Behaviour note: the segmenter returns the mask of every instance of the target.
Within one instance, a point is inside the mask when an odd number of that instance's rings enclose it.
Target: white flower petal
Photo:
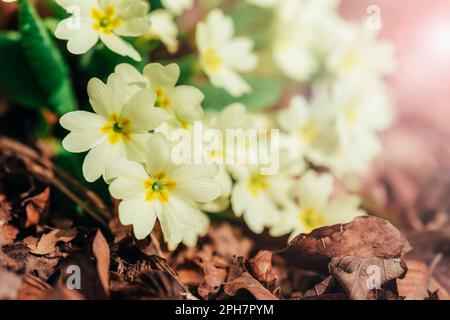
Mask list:
[[[84,160],[82,169],[84,177],[88,182],[92,182],[96,180],[105,173],[105,169],[107,165],[120,157],[124,153],[120,145],[116,145],[112,146],[110,143],[104,142],[93,148],[89,151]]]
[[[191,181],[203,179],[207,178],[211,179],[217,174],[218,170],[218,166],[215,164],[210,165],[200,164],[191,164],[189,165],[181,165],[177,167],[173,171],[170,176],[174,179],[180,181]]]
[[[155,212],[155,208],[153,208],[157,202],[153,202],[151,203],[147,203],[147,211],[137,212],[137,216],[133,222],[133,231],[135,236],[137,240],[141,240],[146,238],[149,235],[153,228],[157,217]]]
[[[147,35],[151,38],[157,38],[161,40],[167,48],[170,53],[175,53],[178,49],[179,44],[177,39],[178,33],[178,29],[176,23],[175,23],[171,14],[165,10],[158,9],[151,12],[150,15],[151,26],[150,31]]]
[[[334,183],[333,178],[331,175],[324,173],[320,175],[311,170],[309,170],[303,175],[295,187],[295,192],[300,200],[300,204],[302,208],[307,208],[311,207],[320,210],[326,207],[332,192]]]
[[[212,83],[216,86],[225,89],[231,96],[237,97],[241,96],[246,93],[251,93],[252,89],[248,83],[237,73],[235,72],[227,66],[223,65],[219,71],[209,75]]]
[[[106,120],[102,117],[94,113],[83,111],[74,111],[65,114],[61,117],[60,122],[61,126],[66,129],[71,131],[78,130],[93,130],[100,131],[101,127],[105,124]]]
[[[203,116],[202,108],[198,108],[201,104],[204,98],[204,94],[198,89],[194,87],[185,85],[175,87],[172,97],[172,105],[178,115],[180,115],[184,120],[190,121],[201,120]]]
[[[197,202],[207,202],[212,201],[218,198],[222,194],[222,190],[220,185],[210,179],[202,179],[200,180],[182,180],[177,182],[177,186],[174,192],[186,198],[195,200]]]
[[[217,48],[222,47],[223,44],[228,42],[234,34],[234,26],[233,21],[231,17],[227,16],[219,9],[215,9],[210,11],[206,19],[207,28],[208,32],[214,32],[213,34],[211,33],[208,40],[213,44],[213,47]]]
[[[88,151],[88,150],[97,146],[106,140],[106,136],[99,131],[101,130],[95,131],[97,130],[88,130],[84,131],[76,130],[69,133],[62,141],[62,145],[67,151],[75,153],[79,153]]]
[[[71,17],[61,21],[58,25],[55,31],[55,36],[59,39],[68,40],[67,47],[69,52],[76,54],[84,54],[94,46],[99,40],[99,36],[97,32],[92,28],[93,20],[89,18],[81,18],[77,19],[73,17]]]
[[[164,135],[160,133],[156,133],[151,135],[148,140],[146,152],[147,158],[147,164],[146,162],[147,171],[152,175],[158,174],[165,171],[163,170],[171,165],[171,155],[169,143],[168,139]]]
[[[183,235],[183,231],[185,227],[178,218],[175,211],[174,212],[165,205],[163,212],[158,215],[158,217],[164,237],[167,240],[165,241],[175,244],[181,243]]]
[[[125,0],[121,2],[118,11],[120,16],[124,22],[120,25],[114,30],[117,34],[124,36],[131,36],[136,37],[145,34],[149,30],[150,26],[150,21],[147,15],[149,11],[149,4],[147,1],[139,0]]]
[[[142,88],[146,88],[148,80],[133,66],[129,64],[125,63],[124,63],[117,65],[115,68],[115,73],[119,74],[127,83],[129,85],[136,85]]]
[[[172,193],[170,196],[169,200],[165,205],[168,212],[176,218],[177,224],[181,224],[183,227],[190,228],[194,228],[195,230],[199,230],[203,224],[202,214],[196,205],[192,203],[184,198],[179,196]]]
[[[124,159],[120,159],[115,162],[111,167],[112,171],[117,178],[111,182],[109,189],[112,196],[117,199],[126,199],[135,198],[143,195],[146,191],[145,186],[145,182],[149,177],[143,166],[139,163],[132,161]]]
[[[258,63],[258,59],[257,55],[252,52],[254,44],[249,38],[237,37],[229,42],[222,50],[222,55],[224,58],[226,64],[235,69],[242,72],[247,72],[251,71],[255,69]]]
[[[101,41],[112,51],[122,56],[128,56],[134,60],[137,61],[142,61],[142,59],[140,55],[133,47],[133,46],[118,36],[114,34],[109,35],[101,34],[100,37]]]
[[[98,7],[98,3],[97,0],[56,0],[56,3],[70,13],[74,14],[75,8],[80,10],[81,17],[82,16],[89,16],[91,13],[91,9],[94,7]]]
[[[365,212],[359,208],[361,203],[361,199],[357,196],[346,196],[331,203],[325,210],[323,214],[326,220],[327,224],[332,225],[332,224],[345,223],[350,222],[354,218],[358,216],[365,215]]]
[[[156,96],[154,92],[146,89],[142,89],[135,94],[125,105],[122,112],[122,117],[130,119],[131,132],[145,132],[153,130],[163,123],[166,117],[166,112],[159,108],[154,107],[156,99]]]
[[[145,77],[149,80],[149,84],[152,89],[154,89],[157,87],[162,87],[173,88],[176,84],[178,80],[180,74],[180,70],[178,65],[174,63],[164,66],[158,63],[151,63],[145,67],[143,73]]]
[[[185,10],[192,8],[193,4],[193,0],[161,0],[161,2],[165,8],[169,9],[173,14],[178,15],[182,13]]]
[[[131,160],[136,161],[141,163],[145,163],[146,159],[145,154],[145,149],[147,145],[149,134],[147,133],[133,133],[131,134],[130,135],[130,140],[125,142],[124,145],[127,153],[127,157]]]
[[[106,86],[101,80],[94,78],[88,82],[88,93],[91,104],[95,112],[107,119],[113,114],[120,115],[124,104],[127,98],[127,85],[124,79],[120,75],[113,73],[108,77]]]

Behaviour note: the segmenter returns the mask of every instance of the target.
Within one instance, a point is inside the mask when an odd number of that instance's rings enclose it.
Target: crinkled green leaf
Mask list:
[[[10,32],[6,33],[0,33],[0,90],[5,94],[13,101],[25,107],[36,108],[40,108],[47,105],[46,96],[36,84],[36,79],[32,69],[28,62],[21,45],[21,37],[19,33],[15,32]]]
[[[29,0],[20,0],[19,5],[19,30],[22,36],[22,46],[29,63],[34,72],[37,81],[37,85],[42,89],[47,96],[48,103],[50,108],[59,114],[63,114],[70,111],[75,110],[77,105],[70,78],[68,68],[59,50],[50,36],[44,24],[37,14],[34,8]]]

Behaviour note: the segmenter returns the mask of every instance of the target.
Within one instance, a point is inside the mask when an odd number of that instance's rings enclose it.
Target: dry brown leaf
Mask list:
[[[331,274],[344,289],[351,299],[356,300],[365,300],[372,288],[382,289],[380,288],[388,282],[403,276],[407,270],[406,265],[399,259],[385,259],[374,257],[359,257],[350,256],[341,258],[333,258],[329,266]]]
[[[432,278],[430,282],[429,288],[429,292],[436,292],[436,294],[439,300],[450,300],[450,295],[447,290],[443,287],[433,278]]]
[[[75,238],[78,232],[74,229],[62,230],[56,229],[42,235],[39,241],[36,246],[31,245],[29,248],[31,253],[38,255],[46,255],[54,252],[56,248],[55,247],[58,242],[61,241],[66,243],[69,242]]]
[[[18,229],[11,225],[0,225],[0,247],[6,245],[12,244],[16,238],[19,232]]]
[[[363,216],[353,219],[350,223],[344,224],[339,224],[316,229],[308,234],[301,234],[297,236],[290,242],[286,248],[277,253],[279,255],[285,258],[291,264],[300,268],[317,271],[328,274],[328,264],[332,258],[340,258],[348,256],[355,256],[365,258],[373,257],[386,258],[398,258],[412,249],[409,243],[401,233],[392,224],[385,220],[371,216]]]
[[[97,263],[97,271],[101,282],[107,296],[109,296],[109,279],[110,257],[110,249],[108,244],[106,240],[100,230],[98,230],[93,241],[92,248],[93,255],[95,256]]]
[[[244,289],[250,292],[256,299],[261,300],[280,300],[275,296],[268,290],[258,281],[254,278],[247,272],[243,272],[240,276],[224,284],[224,290],[227,295],[232,296],[236,295],[239,290]]]
[[[214,251],[220,256],[231,261],[234,256],[247,257],[253,245],[253,242],[242,234],[242,230],[232,226],[228,223],[224,223],[218,227],[209,229],[208,235],[211,239],[213,243]]]
[[[201,283],[198,288],[198,293],[202,298],[207,299],[212,295],[216,294],[219,291],[225,280],[227,275],[227,269],[222,267],[218,267],[214,265],[214,264],[210,262],[206,262],[203,267],[204,275],[203,281]]]
[[[10,221],[12,217],[11,216],[11,210],[12,208],[10,203],[6,201],[6,196],[2,194],[0,194],[0,226],[3,225],[4,225]]]
[[[399,295],[405,297],[406,300],[423,300],[428,297],[428,292],[430,279],[428,266],[424,263],[419,261],[413,260],[407,260],[408,271],[404,279],[398,279],[397,284]]]
[[[267,286],[273,285],[277,281],[277,277],[272,267],[272,258],[273,252],[265,250],[261,250],[249,261],[252,272],[256,279],[262,283]]]
[[[50,189],[48,186],[44,191],[32,197],[25,199],[22,203],[22,205],[25,205],[26,217],[25,228],[35,225],[37,225],[44,214],[48,206],[50,194]]]
[[[51,286],[41,279],[33,275],[29,274],[23,280],[22,284],[18,293],[17,299],[22,300],[40,300],[44,299],[50,290],[52,289]]]
[[[317,284],[311,289],[307,291],[304,295],[304,298],[315,297],[316,297],[329,293],[330,288],[334,286],[335,281],[333,277],[330,275]]]
[[[5,300],[16,299],[20,288],[22,284],[22,278],[15,273],[7,270],[0,267],[0,300]]]
[[[151,271],[146,273],[141,274],[138,278],[131,282],[127,282],[112,280],[111,283],[111,290],[115,298],[120,299],[143,300],[183,300],[184,297],[181,293],[180,287],[170,274],[159,271]]]

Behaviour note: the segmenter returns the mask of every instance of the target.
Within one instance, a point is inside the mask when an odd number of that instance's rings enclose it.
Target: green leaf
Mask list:
[[[211,110],[221,110],[232,103],[239,102],[243,104],[251,111],[256,111],[266,109],[272,107],[281,97],[284,86],[283,80],[280,78],[270,77],[255,76],[251,77],[245,77],[245,79],[253,89],[251,93],[242,96],[237,98],[230,96],[227,92],[222,89],[215,87],[210,84],[192,84],[197,87],[204,93],[205,97],[203,104],[204,109]]]
[[[47,96],[48,103],[50,108],[59,114],[63,114],[70,111],[75,110],[77,105],[70,78],[68,68],[59,50],[50,36],[44,24],[37,14],[29,0],[20,0],[19,5],[19,30],[22,36],[22,45],[26,55],[36,77],[38,85],[43,89]]]
[[[258,7],[245,2],[244,2],[232,9],[229,14],[233,20],[237,31],[237,35],[249,37],[254,41],[256,50],[260,50],[261,48],[269,46],[272,41],[272,28],[273,14],[274,10]]]
[[[39,109],[47,105],[46,97],[36,84],[36,79],[30,65],[29,65],[21,44],[21,35],[17,32],[9,32],[5,33],[0,33],[0,90],[13,101],[25,107],[34,108]]]

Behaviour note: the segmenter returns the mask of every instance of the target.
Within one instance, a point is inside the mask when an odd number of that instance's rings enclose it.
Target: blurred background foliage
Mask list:
[[[52,0],[21,0],[16,4],[3,4],[10,12],[6,12],[0,24],[0,98],[8,102],[8,111],[0,110],[0,135],[6,135],[17,139],[29,145],[37,145],[59,165],[82,183],[101,196],[106,203],[110,202],[106,185],[99,181],[93,184],[85,182],[81,170],[84,155],[69,153],[62,148],[61,141],[66,133],[59,125],[58,120],[62,114],[79,109],[90,110],[86,89],[87,83],[93,76],[105,81],[119,63],[129,63],[142,70],[145,65],[156,60],[161,63],[177,62],[181,69],[180,84],[189,84],[197,86],[205,95],[203,108],[213,110],[220,110],[234,102],[241,102],[253,111],[269,108],[279,101],[285,87],[284,79],[264,63],[260,63],[261,67],[246,78],[253,88],[253,92],[238,98],[234,98],[221,89],[215,87],[209,83],[201,72],[195,52],[194,28],[183,28],[182,22],[178,23],[180,27],[180,48],[176,54],[170,54],[159,41],[140,38],[129,40],[144,59],[140,62],[117,55],[100,43],[84,55],[76,56],[69,53],[66,48],[65,42],[57,40],[53,35],[59,21],[67,17],[67,13]],[[230,14],[236,26],[237,33],[251,38],[255,43],[255,47],[261,57],[268,56],[271,36],[271,10],[260,8],[238,1],[202,0],[201,9],[192,18],[194,23],[202,18],[209,8],[220,6]],[[161,0],[150,0],[151,10],[162,9]],[[81,211],[68,200],[63,207]]]

